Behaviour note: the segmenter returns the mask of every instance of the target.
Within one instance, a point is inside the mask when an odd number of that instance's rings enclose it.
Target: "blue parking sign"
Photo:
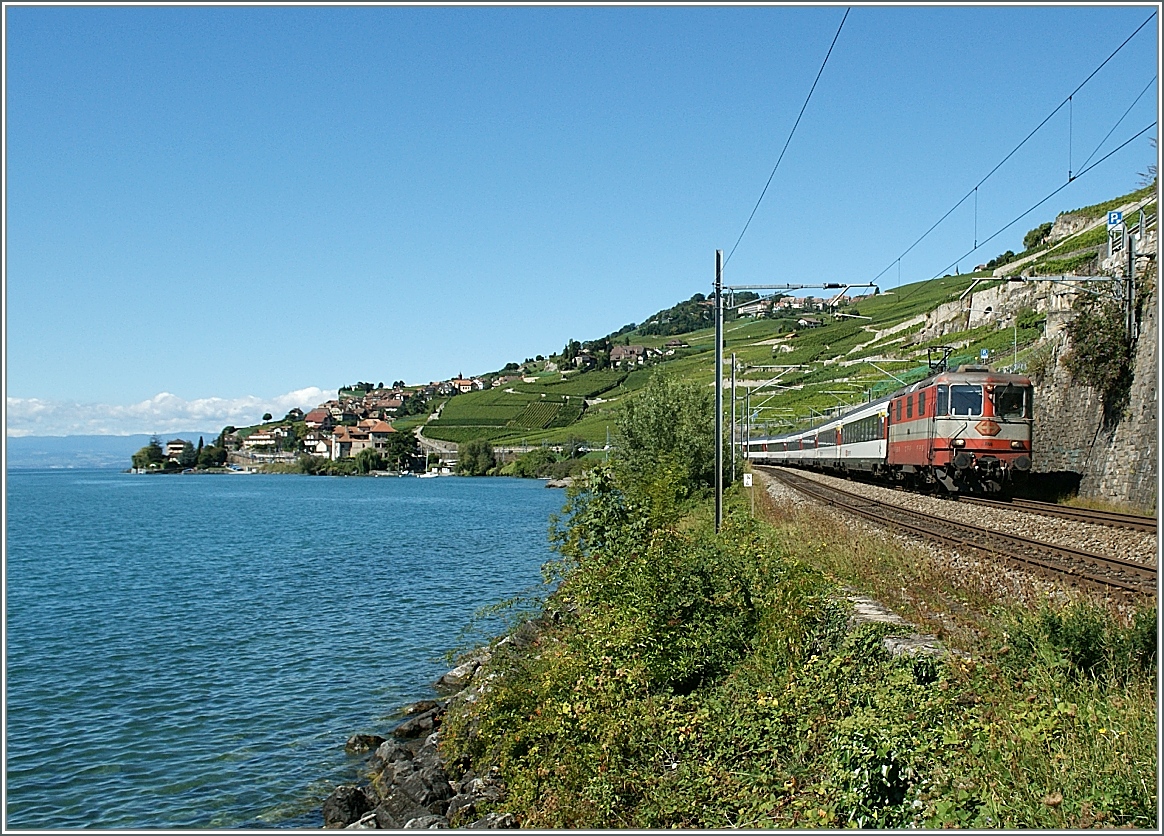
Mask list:
[[[980,349],[980,359],[984,361],[988,359],[989,353],[987,349]]]
[[[1107,224],[1109,227],[1118,225],[1122,223],[1122,212],[1118,211],[1108,211]]]

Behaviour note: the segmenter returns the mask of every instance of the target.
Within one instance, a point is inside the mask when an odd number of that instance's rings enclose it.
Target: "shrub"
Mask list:
[[[621,466],[642,476],[644,484],[654,482],[651,473],[674,472],[678,477],[675,485],[686,494],[712,485],[714,478],[714,393],[693,381],[681,381],[656,372],[639,394],[624,404],[617,420],[617,460]]]
[[[1133,373],[1132,343],[1126,331],[1122,307],[1113,300],[1098,300],[1091,296],[1080,297],[1076,301],[1077,315],[1066,327],[1071,344],[1063,363],[1075,381],[1090,386],[1100,392],[1105,408],[1105,418],[1109,423],[1119,415],[1129,396]]]
[[[1030,250],[1044,243],[1052,228],[1053,224],[1049,221],[1031,230],[1024,236],[1023,243],[1025,250]]]
[[[472,476],[487,475],[496,465],[496,460],[492,445],[487,441],[474,439],[458,445],[458,459],[456,469],[457,474]]]

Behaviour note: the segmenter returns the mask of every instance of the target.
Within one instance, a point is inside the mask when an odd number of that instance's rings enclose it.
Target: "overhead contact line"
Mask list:
[[[989,242],[1073,183],[1077,179],[1088,172],[1156,126],[1158,122],[1154,121],[1086,168],[1077,173],[1073,179],[1061,185],[1003,226],[970,250],[964,253],[937,272],[934,276],[919,284],[911,292],[900,297],[900,301],[905,301],[913,295],[971,254],[980,246]]]
[[[1142,23],[1061,102],[1019,143],[952,207],[902,253],[876,276],[872,281],[874,283],[927,237],[971,196],[975,197],[975,210],[977,214],[977,190],[994,174],[1066,105],[1070,106],[1075,95],[1086,86],[1103,67],[1108,63],[1150,22],[1155,18],[1155,12]],[[1069,163],[1068,184],[1086,172],[1086,163],[1084,170],[1074,174],[1070,170],[1070,160]],[[987,241],[977,242],[971,253]],[[1126,112],[1120,121],[1127,116]]]
[[[723,267],[727,265],[746,232],[762,201],[786,152],[823,72],[849,13],[851,7],[846,9],[845,13],[815,79],[775,165],[753,209],[740,234],[724,262]]]

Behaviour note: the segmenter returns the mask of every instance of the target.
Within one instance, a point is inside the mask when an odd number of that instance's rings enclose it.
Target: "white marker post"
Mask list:
[[[749,490],[751,501],[751,516],[754,517],[754,495],[752,473],[748,472],[743,474],[743,481],[744,487],[748,488]]]

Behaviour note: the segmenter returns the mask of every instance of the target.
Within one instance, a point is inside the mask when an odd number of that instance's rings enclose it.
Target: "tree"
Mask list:
[[[520,478],[538,478],[544,476],[551,465],[557,461],[557,457],[553,451],[547,448],[536,448],[519,456],[514,462],[513,475]]]
[[[623,406],[617,421],[618,445],[616,459],[621,467],[648,478],[635,481],[647,481],[653,472],[672,471],[683,488],[689,493],[714,484],[714,394],[709,388],[690,381],[674,380],[660,371],[655,373],[640,393]]]
[[[381,470],[385,469],[384,457],[379,450],[372,448],[366,448],[359,451],[355,457],[356,468],[359,473],[364,474],[370,473],[374,470]]]
[[[1027,232],[1023,240],[1023,245],[1026,250],[1030,250],[1043,244],[1052,229],[1053,223],[1047,222]]]
[[[383,454],[384,460],[389,466],[401,471],[409,471],[414,469],[418,459],[421,455],[419,443],[413,434],[405,432],[399,432],[389,435]]]
[[[152,436],[148,444],[132,455],[132,463],[134,468],[141,469],[146,469],[153,465],[161,465],[165,460],[165,454],[160,444],[159,440],[156,436]]]
[[[298,450],[300,446],[302,438],[305,433],[305,424],[292,424],[287,426],[288,432],[281,440],[279,446],[280,449],[287,452],[294,452]]]
[[[197,465],[204,468],[215,467],[221,467],[226,463],[227,457],[227,452],[224,447],[212,445],[203,448],[198,455]]]
[[[473,439],[458,445],[458,451],[457,474],[470,476],[485,475],[496,466],[496,460],[493,448],[489,442],[481,439]]]
[[[269,412],[265,412],[262,416],[261,420],[265,422],[272,420],[273,415]]]
[[[178,459],[178,464],[184,468],[192,468],[197,462],[197,453],[192,442],[186,441]]]

